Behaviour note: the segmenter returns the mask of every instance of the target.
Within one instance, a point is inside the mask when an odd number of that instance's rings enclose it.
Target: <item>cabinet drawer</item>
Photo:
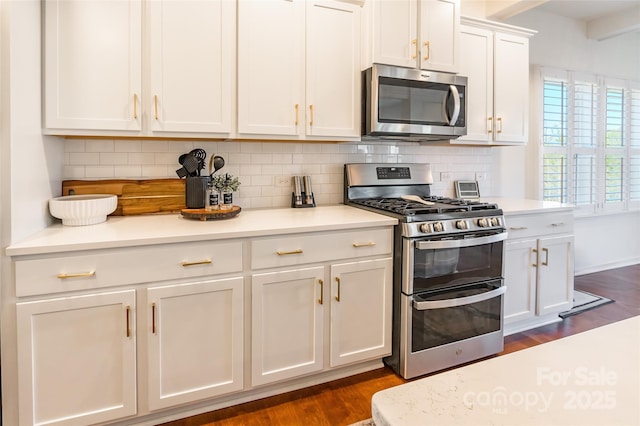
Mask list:
[[[570,212],[561,212],[559,213],[546,213],[518,215],[512,216],[506,215],[505,220],[509,239],[525,238],[545,235],[567,233],[573,233],[573,214]]]
[[[43,258],[15,260],[16,292],[17,297],[32,295],[54,293],[123,285],[236,272],[242,271],[242,241],[232,242],[202,242],[171,244],[149,247],[106,250],[99,250],[80,255],[51,256]]]
[[[251,242],[251,267],[255,269],[319,262],[337,259],[343,259],[388,254],[392,253],[392,228],[376,228],[353,231],[309,234],[300,234],[288,237],[256,239]]]

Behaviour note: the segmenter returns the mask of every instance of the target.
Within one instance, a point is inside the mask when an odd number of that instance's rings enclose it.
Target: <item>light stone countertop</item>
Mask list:
[[[289,208],[243,210],[237,217],[222,220],[202,221],[183,218],[180,214],[169,214],[108,217],[106,222],[95,225],[74,227],[61,225],[60,221],[24,240],[10,245],[6,250],[7,256],[12,256],[51,253],[107,248],[137,246],[168,243],[223,239],[307,232],[352,229],[380,226],[391,226],[397,224],[396,219],[361,209],[343,205],[333,205],[299,209]],[[488,197],[479,200],[497,203],[507,215],[543,212],[570,211],[574,206],[567,204],[524,199]]]
[[[309,208],[293,208],[244,210],[237,216],[231,219],[203,221],[183,218],[181,214],[171,214],[109,217],[105,223],[87,226],[64,226],[59,222],[20,242],[10,245],[6,250],[7,256],[26,255],[121,247],[140,246],[156,244],[224,239],[323,231],[342,230],[395,225],[398,221],[393,218],[361,209],[342,205]]]
[[[544,201],[529,199],[512,198],[490,197],[481,197],[479,201],[496,203],[503,211],[506,216],[512,215],[547,212],[547,213],[565,211],[572,211],[575,205],[549,201]]]
[[[640,425],[640,316],[632,318],[516,352],[492,358],[387,389],[374,394],[372,401],[373,420],[376,426],[459,425],[573,425]]]

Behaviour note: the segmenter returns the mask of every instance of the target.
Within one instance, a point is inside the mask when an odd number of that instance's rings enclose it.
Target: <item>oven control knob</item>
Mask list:
[[[491,218],[491,226],[500,226],[500,222],[499,218],[493,217],[495,218]]]
[[[420,228],[421,232],[426,233],[430,233],[431,231],[430,225],[428,223],[424,223],[420,225]]]
[[[433,228],[434,232],[443,232],[444,230],[444,226],[442,222],[437,222],[433,223]]]
[[[463,220],[458,220],[460,221],[456,221],[455,224],[456,228],[459,229],[463,230],[468,228],[467,222]]]
[[[490,218],[489,220],[486,218],[480,218],[477,223],[479,227],[488,227],[491,225],[489,224]]]

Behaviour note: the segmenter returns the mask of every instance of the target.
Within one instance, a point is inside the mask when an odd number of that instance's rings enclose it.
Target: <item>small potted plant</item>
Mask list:
[[[220,199],[222,203],[220,207],[223,210],[228,210],[232,208],[233,202],[233,192],[237,191],[241,183],[240,182],[237,177],[235,177],[227,173],[223,175],[216,175],[212,177],[212,186],[220,192]]]

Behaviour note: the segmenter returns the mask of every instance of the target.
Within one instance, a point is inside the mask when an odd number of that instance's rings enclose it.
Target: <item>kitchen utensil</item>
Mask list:
[[[187,177],[196,177],[200,166],[200,162],[193,154],[189,153],[184,156],[182,164],[187,173]],[[180,173],[177,174],[180,175]]]
[[[313,195],[313,193],[311,187],[311,180],[310,176],[306,175],[307,176],[303,176],[303,181],[305,196],[305,204],[314,204]]]
[[[423,200],[421,197],[414,195],[402,195],[401,198],[408,201],[412,201],[420,203],[425,205],[432,206],[436,204],[433,202]]]
[[[300,176],[294,176],[294,206],[298,206],[302,205],[302,194],[301,181]]]
[[[213,172],[210,173],[210,177],[212,177],[214,173],[224,167],[225,163],[225,161],[223,157],[219,156],[214,156],[213,159]]]
[[[197,176],[201,176],[201,170],[204,169],[206,156],[207,155],[205,150],[200,148],[196,148],[189,152],[198,160]]]

